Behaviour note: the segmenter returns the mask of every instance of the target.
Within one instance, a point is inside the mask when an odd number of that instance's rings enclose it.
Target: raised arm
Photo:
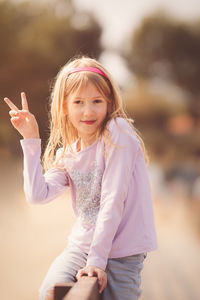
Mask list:
[[[21,93],[22,110],[18,109],[18,107],[14,105],[12,101],[5,97],[4,100],[11,109],[9,113],[11,117],[11,122],[15,129],[22,135],[24,139],[20,140],[23,151],[24,157],[24,189],[27,201],[33,203],[46,203],[54,199],[60,195],[66,188],[69,185],[68,176],[65,170],[63,169],[54,168],[49,170],[43,175],[43,170],[42,166],[40,162],[41,150],[41,142],[39,134],[39,130],[37,122],[34,115],[30,113],[25,93]]]
[[[23,91],[21,94],[22,109],[21,110],[17,108],[11,100],[7,98],[4,98],[4,100],[7,104],[11,110],[10,109],[9,113],[11,117],[11,122],[14,128],[22,135],[24,139],[35,138],[40,138],[38,125],[34,115],[30,113],[28,106],[28,104],[25,93]]]

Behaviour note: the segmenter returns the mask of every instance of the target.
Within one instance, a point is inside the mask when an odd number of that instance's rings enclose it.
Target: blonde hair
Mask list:
[[[97,89],[105,98],[108,103],[107,107],[108,107],[107,115],[102,125],[102,126],[96,134],[96,138],[101,137],[108,145],[112,144],[109,138],[109,133],[106,127],[107,122],[112,119],[116,119],[117,117],[121,117],[127,120],[130,125],[133,129],[140,142],[145,156],[146,162],[148,162],[148,156],[142,139],[133,124],[133,120],[128,118],[124,110],[120,92],[111,75],[99,62],[94,59],[83,56],[82,57],[76,58],[70,61],[62,67],[55,79],[50,99],[50,135],[43,157],[43,164],[46,171],[48,169],[54,165],[58,165],[59,158],[63,157],[67,148],[71,148],[71,146],[79,137],[76,129],[72,124],[64,112],[64,105],[66,104],[67,98],[70,94],[79,92],[77,91],[86,86],[88,82],[93,83]],[[109,79],[94,72],[90,72],[86,71],[82,72],[78,72],[68,75],[72,69],[78,67],[92,67],[97,68],[103,71]],[[62,148],[61,154],[55,162],[55,152],[58,148]]]

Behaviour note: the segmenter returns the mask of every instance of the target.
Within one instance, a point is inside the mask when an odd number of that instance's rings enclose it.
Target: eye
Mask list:
[[[82,104],[83,101],[79,100],[76,100],[75,99],[74,104]]]
[[[101,99],[96,99],[95,98],[94,103],[102,103],[104,101]]]

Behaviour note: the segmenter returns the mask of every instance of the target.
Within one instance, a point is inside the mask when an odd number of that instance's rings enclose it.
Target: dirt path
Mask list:
[[[22,189],[22,181],[21,170],[9,172],[9,179],[7,178],[6,169],[1,178],[2,187],[0,207],[0,234],[1,238],[0,257],[0,281],[1,299],[8,300],[12,299],[19,300],[36,300],[39,287],[51,262],[65,246],[67,236],[71,229],[74,219],[70,203],[67,194],[51,203],[43,206],[28,205],[25,201],[24,195]],[[155,204],[155,208],[156,224],[158,233],[159,249],[149,254],[145,262],[145,267],[142,274],[142,284],[143,292],[140,300],[195,300],[200,299],[200,286],[199,282],[200,272],[200,241],[197,240],[193,232],[188,214],[189,207],[180,200],[173,201],[169,199],[161,202],[159,197]]]
[[[200,272],[200,243],[197,239],[191,227],[188,217],[188,206],[180,201],[173,203],[157,203],[155,211],[159,245],[159,249],[156,251],[149,254],[145,263],[145,267],[142,274],[142,281],[143,293],[140,300],[196,300],[200,299],[200,286],[199,282]]]

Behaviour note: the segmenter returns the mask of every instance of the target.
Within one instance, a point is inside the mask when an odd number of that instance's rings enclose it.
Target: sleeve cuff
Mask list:
[[[22,146],[31,145],[36,145],[34,144],[38,145],[41,144],[41,139],[37,138],[31,138],[29,139],[20,139],[20,142]]]
[[[87,266],[95,266],[105,271],[107,263],[107,259],[106,261],[99,258],[88,258],[86,265]]]
[[[23,152],[26,157],[29,156],[33,156],[37,153],[39,153],[40,156],[41,148],[41,139],[21,139],[20,141],[22,149]]]

